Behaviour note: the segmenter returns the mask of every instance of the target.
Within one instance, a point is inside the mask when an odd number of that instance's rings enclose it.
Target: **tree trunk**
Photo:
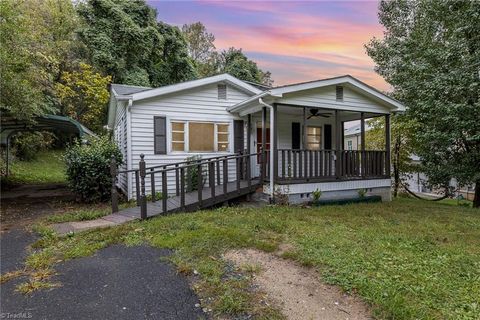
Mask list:
[[[479,178],[476,182],[475,187],[475,191],[473,203],[473,207],[476,208],[480,208],[480,180]]]

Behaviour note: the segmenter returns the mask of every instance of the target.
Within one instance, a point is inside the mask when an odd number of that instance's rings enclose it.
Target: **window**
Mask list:
[[[172,121],[171,130],[171,148],[172,152],[229,152],[229,124],[223,123],[200,122],[188,121],[182,122],[176,121]]]
[[[352,142],[353,141],[349,140],[347,142],[347,148],[348,150],[352,150]]]
[[[343,101],[344,95],[344,93],[343,86],[336,86],[336,100],[339,101]]]
[[[184,151],[185,149],[185,123],[181,122],[172,122],[172,151]]]
[[[307,129],[307,149],[312,150],[320,150],[321,144],[321,127],[308,126]]]
[[[221,100],[226,100],[227,98],[227,88],[226,84],[218,84],[217,88],[218,90],[218,99]]]
[[[217,151],[224,151],[222,152],[228,151],[229,143],[229,125],[227,124],[218,124],[217,127]]]

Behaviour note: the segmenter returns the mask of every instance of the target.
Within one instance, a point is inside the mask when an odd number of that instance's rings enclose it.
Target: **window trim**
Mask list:
[[[232,145],[232,121],[218,121],[190,120],[185,120],[175,119],[171,118],[173,119],[168,119],[168,148],[169,154],[183,154],[187,155],[194,154],[211,154],[209,153],[227,154],[231,153]],[[206,123],[214,125],[214,151],[189,151],[190,148],[189,143],[189,122],[198,123]],[[184,151],[173,151],[172,145],[173,141],[173,129],[172,123],[184,123]],[[228,146],[227,151],[218,151],[218,125],[228,125],[228,131],[226,132],[228,135]]]

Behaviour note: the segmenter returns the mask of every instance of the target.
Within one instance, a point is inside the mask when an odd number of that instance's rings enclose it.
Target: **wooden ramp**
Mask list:
[[[254,192],[260,186],[259,179],[252,179],[249,187],[248,181],[240,181],[239,185],[236,181],[227,183],[227,193],[224,193],[224,185],[219,185],[215,186],[215,196],[212,197],[212,189],[208,187],[202,189],[202,200],[199,201],[198,191],[185,193],[185,204],[183,207],[181,204],[180,196],[171,196],[166,199],[167,206],[165,211],[163,205],[166,202],[161,199],[154,202],[147,202],[147,217],[151,217],[179,212],[190,212],[211,207],[218,204],[241,197]],[[116,213],[132,218],[141,218],[141,208],[139,206],[120,210]]]
[[[258,154],[235,154],[191,161],[174,163],[151,167],[146,166],[143,154],[141,158],[138,169],[118,171],[113,158],[111,163],[112,183],[112,212],[131,219],[138,218],[142,219],[163,214],[169,214],[177,212],[188,212],[207,208],[254,192],[262,183],[263,179],[256,177],[251,177],[251,162],[256,161]],[[119,174],[134,173],[137,196],[137,207],[118,211],[118,197],[116,188]],[[197,191],[188,192],[186,187],[187,175],[190,171],[195,177]],[[163,198],[147,201],[146,184],[150,186],[150,195],[156,196],[159,190]],[[154,179],[157,174],[161,182],[158,186],[158,180]],[[169,188],[168,181],[169,175],[172,183]],[[233,180],[231,171],[235,171]]]

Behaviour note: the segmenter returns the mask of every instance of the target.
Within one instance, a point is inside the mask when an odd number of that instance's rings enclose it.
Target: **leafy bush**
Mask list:
[[[110,164],[111,158],[113,155],[119,165],[122,161],[122,156],[117,145],[106,136],[91,139],[88,144],[82,144],[78,141],[68,147],[65,154],[66,170],[67,178],[70,188],[85,202],[92,202],[105,201],[109,199],[111,191],[111,183]]]
[[[187,192],[198,190],[198,167],[196,166],[189,166],[186,171],[185,181],[186,187]],[[202,159],[203,158],[199,155],[194,155],[196,156],[191,156],[186,158],[187,165],[191,165],[196,163]],[[205,178],[206,177],[202,177],[202,186],[203,186]],[[202,171],[204,172],[204,170],[202,167]]]
[[[312,192],[313,201],[311,201],[315,204],[318,204],[322,195],[322,191],[317,188],[316,190]]]
[[[13,154],[20,160],[25,161],[29,161],[35,159],[39,151],[47,148],[53,143],[54,137],[53,133],[45,132],[21,132],[16,135],[13,140],[12,147]]]
[[[360,198],[364,198],[367,194],[367,190],[362,188],[363,189],[360,189],[357,191]]]

